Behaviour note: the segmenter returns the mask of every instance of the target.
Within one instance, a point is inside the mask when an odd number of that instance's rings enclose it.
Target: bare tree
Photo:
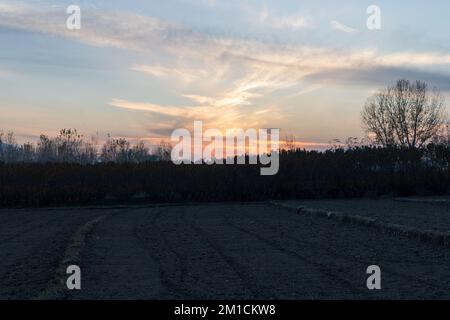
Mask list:
[[[296,137],[292,134],[290,135],[286,135],[285,138],[284,149],[289,152],[293,152],[296,151],[297,147],[296,146]]]
[[[137,163],[146,162],[149,158],[149,150],[142,141],[138,141],[138,143],[132,147],[131,152],[132,156],[131,157],[131,161]]]
[[[395,85],[380,91],[368,99],[361,115],[363,126],[369,137],[373,139],[375,143],[385,146],[400,146],[414,148],[421,148],[435,138],[445,123],[446,117],[444,99],[436,89],[430,89],[426,83],[420,81],[412,82],[403,79],[398,81]]]
[[[0,133],[0,161],[6,162],[7,163],[20,161],[21,151],[19,146],[16,141],[14,134],[12,131],[7,132],[5,136],[2,130]]]
[[[127,140],[123,138],[115,139],[111,139],[110,135],[108,135],[108,138],[102,148],[101,155],[101,160],[104,162],[119,162],[121,163],[128,162],[130,157],[130,144]]]
[[[171,157],[172,147],[170,143],[165,141],[166,140],[162,140],[159,145],[158,145],[154,151],[154,153],[159,161],[170,161],[171,159]]]
[[[84,142],[83,135],[79,134],[76,129],[62,129],[59,134],[56,138],[55,141],[57,148],[58,161],[63,162],[77,162],[81,160],[83,150],[82,149]]]

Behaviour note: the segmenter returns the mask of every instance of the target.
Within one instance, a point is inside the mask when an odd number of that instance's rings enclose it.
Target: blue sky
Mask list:
[[[426,81],[441,90],[447,98],[450,89],[450,25],[448,1],[251,1],[187,0],[165,1],[10,1],[0,0],[0,128],[15,131],[21,140],[33,140],[41,133],[55,134],[60,128],[76,128],[88,135],[97,133],[145,140],[152,143],[169,136],[173,129],[192,126],[193,120],[203,120],[206,126],[221,129],[237,127],[248,128],[279,127],[287,134],[293,134],[308,147],[320,147],[335,138],[362,136],[359,115],[366,99],[378,89],[404,77]],[[66,25],[66,7],[71,4],[80,5],[82,12],[82,30],[67,30]],[[368,30],[366,8],[373,3],[381,8],[381,30]]]

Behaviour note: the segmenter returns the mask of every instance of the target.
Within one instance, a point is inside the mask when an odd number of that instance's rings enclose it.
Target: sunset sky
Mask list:
[[[334,138],[363,137],[359,115],[366,99],[377,90],[403,77],[426,81],[435,86],[450,100],[450,1],[312,1],[290,0],[256,1],[235,0],[99,1],[0,1],[0,129],[15,131],[21,141],[34,140],[40,133],[55,134],[60,128],[76,128],[87,135],[98,133],[154,142],[169,136],[174,129],[192,126],[194,120],[203,120],[207,127],[222,129],[231,128],[281,128],[284,134],[294,134],[307,148],[321,148]],[[66,25],[66,7],[71,4],[80,5],[82,12],[82,30],[67,30]],[[381,8],[381,30],[369,30],[366,25],[368,6],[373,4]]]

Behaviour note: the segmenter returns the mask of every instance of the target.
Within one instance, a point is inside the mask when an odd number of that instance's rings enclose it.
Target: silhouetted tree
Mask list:
[[[144,162],[148,160],[149,160],[149,150],[141,140],[137,144],[132,147],[131,152],[131,162],[138,163]]]
[[[127,162],[129,157],[130,144],[127,140],[122,138],[116,139],[111,139],[108,134],[108,139],[105,143],[102,148],[101,157],[102,162]]]
[[[363,126],[368,135],[376,143],[386,147],[399,146],[413,148],[421,148],[434,139],[438,134],[444,124],[446,119],[444,99],[436,89],[430,89],[426,83],[420,81],[412,82],[403,79],[398,81],[395,85],[387,88],[380,91],[368,99],[361,115]]]
[[[295,136],[291,134],[292,135],[286,135],[285,138],[284,147],[283,149],[289,152],[293,152],[297,149],[296,144],[296,140]]]
[[[158,146],[156,148],[154,152],[155,156],[161,161],[169,161],[171,160],[171,156],[172,148],[171,144],[169,143],[164,140],[162,140]]]

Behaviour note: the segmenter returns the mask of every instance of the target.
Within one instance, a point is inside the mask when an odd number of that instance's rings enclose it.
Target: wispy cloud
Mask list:
[[[108,46],[162,54],[167,53],[173,54],[174,61],[181,66],[175,66],[136,64],[131,69],[161,77],[176,74],[182,77],[202,77],[219,65],[223,74],[223,68],[237,67],[263,69],[278,67],[279,71],[305,74],[326,68],[334,69],[337,65],[342,68],[358,65],[363,67],[378,65],[384,66],[450,64],[450,55],[437,52],[397,52],[382,54],[373,49],[353,51],[336,50],[332,48],[280,43],[276,45],[254,40],[245,40],[227,37],[215,37],[194,31],[182,25],[132,13],[100,12],[93,9],[83,11],[83,28],[78,31],[68,30],[65,26],[66,11],[49,7],[27,6],[19,4],[13,5],[8,2],[0,1],[0,26],[50,34],[74,39],[97,46]],[[333,25],[347,31],[354,30],[334,20]],[[262,20],[272,19],[267,15],[262,13]],[[289,21],[290,19],[279,18],[280,21]],[[199,68],[199,63],[204,66]]]
[[[423,66],[442,65],[450,65],[450,54],[446,54],[437,52],[396,52],[388,54],[384,55],[381,55],[375,58],[376,63],[385,66],[418,66],[425,67]]]
[[[311,19],[308,17],[301,15],[295,15],[285,16],[272,14],[265,5],[261,11],[260,10],[259,17],[259,22],[270,27],[277,29],[285,29],[294,31],[309,28],[312,26]]]
[[[112,99],[109,104],[112,106],[125,109],[141,111],[147,111],[164,115],[169,116],[178,116],[184,114],[188,114],[192,113],[194,109],[190,107],[163,106],[155,104],[147,103],[142,103],[130,102],[125,100],[119,99]]]
[[[280,90],[289,90],[289,94],[300,95],[322,88],[327,82],[360,84],[361,80],[377,84],[383,76],[401,74],[401,70],[419,71],[430,66],[450,65],[450,55],[442,52],[418,52],[412,51],[382,52],[376,48],[362,49],[337,49],[330,46],[312,46],[296,43],[270,43],[256,40],[213,35],[192,30],[182,25],[132,13],[102,12],[91,9],[83,11],[83,25],[80,31],[68,31],[65,26],[65,11],[49,7],[15,5],[0,0],[0,26],[33,32],[38,32],[73,39],[92,46],[112,47],[141,52],[146,56],[152,56],[151,62],[144,61],[126,66],[126,68],[160,79],[168,78],[172,84],[170,92],[187,101],[184,105],[163,106],[152,102],[132,102],[130,97],[113,98],[108,104],[114,107],[148,113],[165,120],[162,132],[174,124],[184,124],[196,119],[202,119],[217,127],[230,126],[257,127],[283,118],[280,106],[263,99]],[[254,21],[270,27],[295,31],[311,27],[311,19],[301,15],[282,16],[274,14],[267,9],[255,11]],[[337,21],[331,21],[331,28],[351,34],[358,31]],[[174,88],[178,82],[183,84],[182,89]],[[428,75],[431,80],[436,72],[429,71]],[[154,63],[156,57],[163,58]]]
[[[3,2],[1,3],[0,4],[0,13],[9,13],[7,14],[15,13],[19,13],[24,11],[28,6],[23,3],[19,2],[13,3],[7,2]]]
[[[178,68],[174,66],[170,67],[166,67],[161,65],[133,65],[131,68],[133,71],[140,72],[159,78],[174,78],[180,81],[187,83],[200,79],[207,77],[210,73],[207,71],[202,69],[186,68]]]
[[[334,30],[340,31],[346,33],[354,33],[358,32],[358,30],[350,27],[336,20],[332,20],[330,23],[331,28]]]
[[[60,6],[29,5],[22,2],[13,4],[2,1],[0,5],[0,26],[29,31],[42,33],[76,39],[88,44],[99,46],[109,46],[132,50],[147,50],[172,38],[180,38],[184,32],[190,32],[176,24],[161,21],[153,18],[130,13],[108,12],[99,11],[92,8],[83,10],[82,30],[70,30],[66,28],[66,22],[67,16],[64,8]]]
[[[231,106],[227,105],[221,106],[204,105],[188,106],[165,106],[156,104],[139,102],[133,102],[121,99],[112,99],[109,103],[110,106],[125,109],[151,113],[155,116],[164,118],[167,120],[176,120],[177,125],[189,128],[192,124],[194,120],[202,120],[206,126],[218,129],[240,127],[251,127],[255,128],[268,126],[267,112],[270,114],[271,119],[281,119],[278,108],[267,107],[264,109],[253,110],[249,109],[243,109],[236,106]]]

